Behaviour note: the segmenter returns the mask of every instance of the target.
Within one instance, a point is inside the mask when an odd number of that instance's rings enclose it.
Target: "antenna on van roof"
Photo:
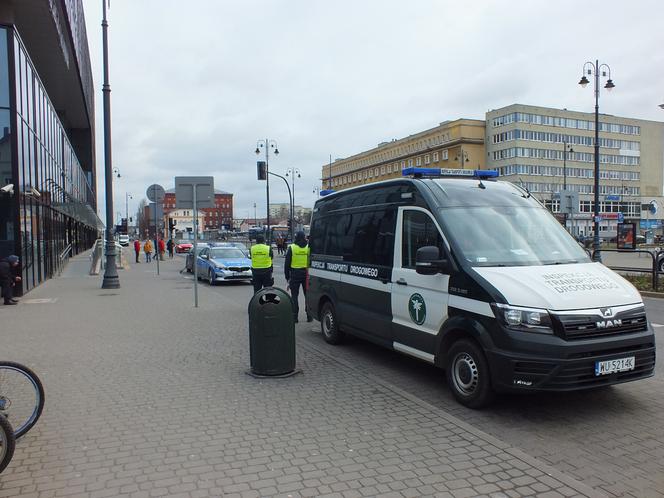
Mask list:
[[[529,190],[523,181],[521,177],[519,177],[519,180],[521,189],[525,191],[527,195],[526,198],[528,198],[532,196]]]

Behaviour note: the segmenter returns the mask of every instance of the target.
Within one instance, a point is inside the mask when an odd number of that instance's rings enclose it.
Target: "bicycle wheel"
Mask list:
[[[4,470],[12,459],[15,447],[15,439],[12,426],[4,416],[0,416],[0,474]]]
[[[32,428],[42,413],[44,402],[44,390],[40,380],[35,373],[23,365],[13,362],[0,361],[0,415],[9,420],[14,429],[15,438],[19,438]]]

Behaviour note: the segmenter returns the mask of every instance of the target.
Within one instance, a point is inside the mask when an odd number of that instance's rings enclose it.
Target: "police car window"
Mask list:
[[[396,209],[382,209],[369,211],[357,212],[350,215],[351,221],[343,238],[343,250],[344,260],[355,262],[378,265],[389,266],[392,260]]]
[[[415,268],[417,249],[426,246],[433,246],[438,247],[442,255],[443,242],[439,232],[431,217],[427,213],[420,211],[404,211],[403,216],[402,249],[402,267],[407,268]]]

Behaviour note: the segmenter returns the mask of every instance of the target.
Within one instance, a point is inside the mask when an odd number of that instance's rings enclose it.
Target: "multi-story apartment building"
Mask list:
[[[94,126],[94,92],[82,0],[54,1],[50,0],[0,1],[0,187],[6,187],[0,193],[0,258],[12,254],[20,256],[22,279],[18,293],[26,292],[52,276],[64,262],[66,255],[79,253],[92,245],[102,224],[96,214],[96,184]]]
[[[434,167],[443,168],[486,169],[486,156],[484,147],[485,133],[485,121],[470,119],[458,119],[443,122],[438,126],[403,138],[381,143],[375,148],[341,159],[336,159],[333,163],[321,166],[322,185],[323,189],[340,190],[359,185],[401,176],[403,169],[410,167]]]
[[[561,211],[559,194],[563,189],[563,184],[579,194],[578,213],[568,219],[568,227],[576,233],[588,235],[593,231],[594,195],[594,113],[515,104],[486,113],[486,146],[489,168],[498,170],[501,179],[521,184],[555,213]],[[599,142],[600,148],[600,210],[601,215],[600,236],[615,235],[617,222],[622,219],[640,222],[641,229],[660,228],[664,213],[663,191],[664,177],[664,123],[600,114]],[[656,214],[641,209],[653,201],[660,207]]]
[[[231,193],[215,189],[215,208],[200,208],[204,215],[201,230],[207,230],[232,229],[233,225],[233,194]],[[166,191],[163,205],[164,215],[168,218],[168,213],[176,209],[176,200],[175,189],[170,189]]]
[[[290,207],[288,203],[271,203],[269,211],[272,220],[286,220],[290,215]],[[294,208],[294,218],[301,223],[307,224],[311,217],[312,212],[312,208],[295,205]]]

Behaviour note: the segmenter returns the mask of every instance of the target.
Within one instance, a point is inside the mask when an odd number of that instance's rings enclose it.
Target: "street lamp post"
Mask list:
[[[599,113],[600,75],[607,78],[604,88],[611,91],[615,86],[611,78],[611,74],[610,67],[606,64],[600,64],[598,60],[594,62],[586,62],[583,67],[583,74],[579,83],[584,89],[589,82],[585,74],[594,76],[595,102],[595,130],[594,153],[594,222],[593,261],[601,262],[600,245],[600,235],[599,237],[600,225],[599,196]]]
[[[272,172],[268,172],[268,176],[271,175],[275,176],[282,179],[286,184],[288,191],[290,204],[292,209],[293,203],[293,198],[290,186],[288,181],[285,177],[278,174]],[[290,216],[291,222],[291,228],[292,226],[293,212],[291,208]],[[268,231],[269,233],[269,228]]]
[[[460,153],[456,156],[455,160],[459,160],[461,169],[465,169],[465,163],[469,162],[469,158],[467,152],[465,151],[461,148]]]
[[[565,190],[567,189],[566,170],[566,166],[567,154],[570,153],[574,153],[574,150],[571,145],[569,145],[567,141],[563,140],[564,149],[563,158],[563,189]]]
[[[266,211],[266,222],[267,226],[266,239],[269,245],[271,241],[270,232],[270,212],[269,203],[270,205],[269,196],[269,149],[273,147],[275,156],[279,154],[278,146],[276,140],[267,139],[257,140],[257,146],[255,151],[256,155],[260,155],[260,149],[265,148],[266,176],[266,198],[267,202]]]
[[[120,287],[119,277],[116,265],[116,251],[113,236],[113,176],[111,142],[111,120],[109,72],[108,47],[108,23],[106,18],[107,0],[102,0],[103,8],[102,30],[103,34],[103,84],[102,88],[103,96],[105,171],[106,220],[106,262],[102,285],[102,289],[115,289]]]
[[[566,203],[567,201],[567,190],[566,167],[567,153],[573,153],[574,151],[571,145],[569,145],[565,138],[563,140],[563,194],[559,200],[561,204],[560,205],[561,210],[563,210],[564,224],[565,229],[567,230],[567,204],[563,209],[563,196]]]
[[[127,236],[129,233],[129,226],[128,207],[128,200],[131,199],[133,200],[133,196],[127,192],[126,193],[126,224]]]
[[[295,177],[301,178],[301,171],[297,168],[288,168],[286,175],[291,177],[292,187],[291,212],[291,241],[294,241],[294,216],[295,210],[294,212],[295,206]]]

